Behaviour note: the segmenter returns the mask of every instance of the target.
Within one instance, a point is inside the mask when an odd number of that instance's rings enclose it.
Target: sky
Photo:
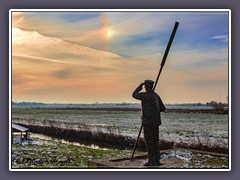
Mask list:
[[[147,79],[156,80],[162,59],[175,22],[179,22],[179,26],[155,91],[159,94],[164,103],[205,103],[213,100],[219,102],[227,102],[228,93],[229,37],[229,21],[228,12],[220,11],[173,11],[169,12],[157,11],[148,11],[144,12],[130,11],[117,12],[97,11],[39,11],[23,12],[12,11],[11,37],[12,45],[12,100],[16,102],[28,101],[33,102],[60,103],[117,103],[121,102],[140,103],[132,97],[132,93],[138,85]]]

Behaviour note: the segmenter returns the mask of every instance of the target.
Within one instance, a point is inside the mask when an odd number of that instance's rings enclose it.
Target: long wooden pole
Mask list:
[[[162,71],[162,69],[165,64],[169,51],[175,35],[179,24],[179,22],[175,22],[174,28],[171,35],[166,49],[162,60],[160,69],[156,80],[155,83],[153,90],[155,90],[156,87],[161,73]]]
[[[161,73],[164,65],[165,65],[166,60],[170,49],[172,43],[178,27],[179,23],[180,22],[175,22],[175,24],[171,35],[167,46],[162,60],[160,69],[156,80],[154,86],[153,90],[155,90],[156,87]],[[137,145],[140,137],[143,126],[144,125],[141,125],[137,139],[135,143],[131,158],[132,159],[133,159],[136,148]]]

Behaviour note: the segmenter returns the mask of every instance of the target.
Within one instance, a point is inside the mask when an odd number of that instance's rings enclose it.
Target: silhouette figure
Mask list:
[[[155,93],[153,89],[154,81],[150,80],[145,80],[145,82],[140,84],[135,90],[132,95],[135,99],[141,100],[142,110],[142,122],[144,134],[144,137],[148,154],[148,161],[143,165],[148,166],[156,166],[160,165],[160,158],[159,137],[159,127],[161,124],[161,119],[160,112],[162,112],[166,109],[161,99],[157,93]],[[146,92],[139,92],[143,89],[142,88],[145,84],[145,88]]]

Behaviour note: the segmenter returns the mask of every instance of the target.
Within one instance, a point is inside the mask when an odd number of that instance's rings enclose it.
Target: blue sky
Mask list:
[[[214,100],[219,101],[219,95],[225,98],[228,94],[228,63],[229,21],[228,12],[217,11],[213,12],[176,12],[152,12],[13,12],[12,18],[13,36],[13,72],[13,82],[23,82],[14,84],[13,88],[23,89],[12,93],[17,101],[29,100],[36,101],[47,101],[49,95],[55,91],[55,94],[66,93],[65,99],[51,98],[50,102],[125,102],[135,102],[131,98],[131,94],[135,87],[145,79],[151,79],[155,80],[160,63],[175,22],[180,23],[161,77],[161,83],[156,90],[162,94],[167,103],[202,102]],[[51,87],[39,86],[39,81],[46,81],[49,85],[57,77],[60,84]],[[43,71],[47,74],[41,80],[39,76],[46,64],[51,62],[58,65]],[[93,83],[91,89],[83,85],[87,76]],[[113,88],[115,81],[118,81],[119,89]],[[73,89],[78,89],[84,87],[81,94]],[[19,66],[20,62],[25,63],[25,68]],[[97,82],[100,75],[102,79],[102,84]],[[26,88],[26,84],[30,83],[32,87]],[[39,70],[31,72],[32,67]],[[22,80],[16,76],[21,73]],[[75,99],[73,95],[83,97]],[[32,96],[27,96],[30,91]],[[76,66],[81,70],[77,71]],[[35,91],[38,95],[34,96]],[[58,89],[62,89],[61,93]]]

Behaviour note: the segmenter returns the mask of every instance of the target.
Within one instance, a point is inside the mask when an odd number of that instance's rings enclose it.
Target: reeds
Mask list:
[[[48,120],[41,123],[35,120],[26,120],[22,119],[22,120],[18,118],[17,120],[15,119],[16,123],[25,126],[29,127],[31,132],[36,133],[42,134],[58,139],[62,139],[71,142],[76,142],[82,144],[89,145],[93,144],[100,147],[107,147],[123,149],[128,149],[133,148],[136,138],[129,136],[125,136],[121,135],[119,130],[117,134],[111,127],[107,127],[107,131],[103,131],[103,129],[98,127],[93,130],[93,128],[86,125],[82,123],[73,124],[64,122],[64,124],[58,121]],[[161,150],[175,148],[187,148],[206,151],[221,153],[228,153],[228,149],[217,144],[210,146],[207,144],[202,142],[198,136],[195,141],[191,143],[169,141],[165,139],[160,139],[159,143]],[[144,139],[140,138],[137,148],[140,150],[144,151],[146,150],[145,145]]]

